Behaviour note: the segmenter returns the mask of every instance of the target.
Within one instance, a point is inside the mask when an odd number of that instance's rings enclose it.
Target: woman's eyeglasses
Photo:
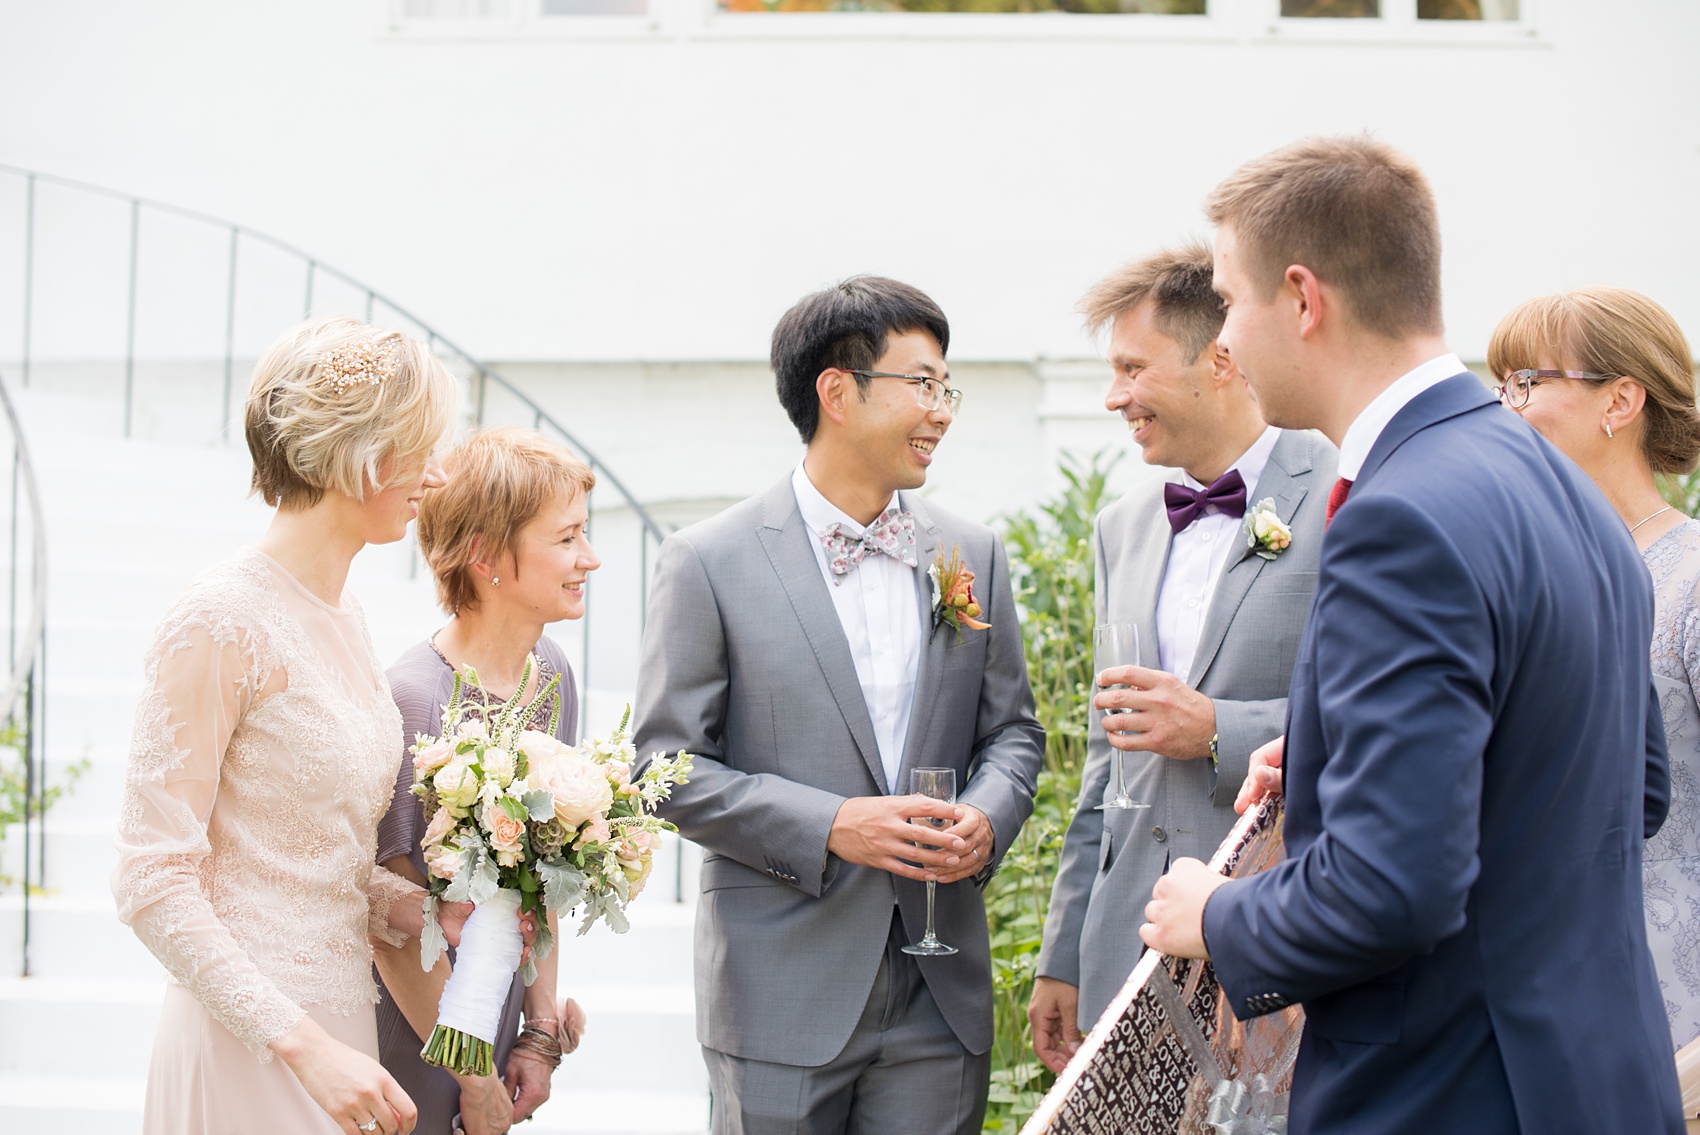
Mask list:
[[[1613,380],[1619,376],[1584,371],[1547,369],[1520,369],[1506,374],[1504,384],[1494,388],[1494,392],[1504,405],[1512,409],[1520,409],[1528,403],[1532,389],[1543,382],[1564,378],[1601,383]]]

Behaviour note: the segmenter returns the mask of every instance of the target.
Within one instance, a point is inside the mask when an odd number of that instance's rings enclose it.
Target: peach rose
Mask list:
[[[489,832],[492,849],[498,852],[518,853],[522,850],[520,841],[525,829],[524,823],[509,816],[496,801],[492,800],[485,805],[481,818],[483,826]]]
[[[552,762],[543,770],[544,784],[554,796],[556,818],[570,829],[602,815],[613,803],[613,791],[606,777],[595,763],[574,753]]]
[[[455,826],[455,820],[447,807],[439,807],[433,816],[420,842],[422,848],[429,848],[442,842]]]
[[[453,746],[443,740],[437,740],[417,751],[413,759],[416,776],[421,776],[433,773],[448,763],[454,754]]]
[[[611,837],[611,829],[607,819],[601,816],[597,816],[591,820],[574,844],[574,848],[579,848],[593,842],[607,842]]]
[[[430,875],[443,880],[452,880],[459,856],[459,851],[442,845],[426,849],[424,857],[426,868]]]

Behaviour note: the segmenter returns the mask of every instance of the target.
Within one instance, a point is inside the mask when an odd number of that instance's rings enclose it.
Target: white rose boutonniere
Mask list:
[[[1281,520],[1275,510],[1273,498],[1265,498],[1247,511],[1242,525],[1247,537],[1247,546],[1263,559],[1273,560],[1291,545],[1292,530]]]

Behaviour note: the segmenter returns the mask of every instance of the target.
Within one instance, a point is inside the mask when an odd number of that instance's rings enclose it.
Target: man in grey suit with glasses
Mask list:
[[[698,1031],[709,1073],[714,1135],[978,1133],[986,1103],[992,1024],[992,975],[981,886],[1030,813],[1042,751],[1002,544],[988,528],[958,519],[915,494],[961,404],[944,361],[950,332],[942,311],[918,289],[887,279],[861,276],[803,299],[778,322],[771,349],[780,400],[808,448],[800,464],[767,491],[668,538],[657,557],[638,684],[635,742],[640,755],[687,749],[698,756],[690,780],[661,811],[704,850],[694,952]],[[929,766],[955,770],[955,803],[909,794],[911,771]],[[911,956],[927,925],[927,880],[936,881],[936,936],[958,952],[948,956]],[[950,607],[934,580],[959,553],[973,602]],[[911,825],[924,819],[943,821],[942,832]]]
[[[1329,485],[1335,480],[1336,450],[1316,432],[1269,428],[1232,360],[1215,342],[1225,317],[1212,285],[1212,250],[1193,244],[1131,263],[1093,287],[1082,303],[1091,330],[1110,329],[1109,358],[1114,374],[1105,407],[1125,418],[1146,463],[1171,468],[1169,480],[1134,491],[1101,513],[1094,534],[1097,620],[1137,626],[1143,666],[1105,671],[1101,681],[1129,686],[1096,693],[1080,802],[1067,832],[1052,895],[1029,1013],[1036,1055],[1052,1070],[1060,1070],[1126,979],[1143,949],[1137,932],[1152,886],[1174,857],[1209,858],[1237,819],[1232,808],[1254,749],[1282,733],[1290,675],[1315,586]],[[1113,794],[1112,749],[1123,751],[1128,793],[1142,808],[1097,810]]]

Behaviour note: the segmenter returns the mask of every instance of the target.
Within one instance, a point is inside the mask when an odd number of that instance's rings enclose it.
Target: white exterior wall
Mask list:
[[[382,0],[295,0],[278,3],[3,0],[0,12],[0,162],[81,178],[225,216],[287,239],[389,293],[484,358],[551,360],[762,360],[773,319],[802,293],[859,270],[893,274],[930,290],[954,321],[954,359],[1026,361],[1091,355],[1070,309],[1085,286],[1118,261],[1204,229],[1198,202],[1239,161],[1309,132],[1367,129],[1413,153],[1435,180],[1447,244],[1447,318],[1456,347],[1479,358],[1496,317],[1526,295],[1594,281],[1639,287],[1700,331],[1694,202],[1700,199],[1700,4],[1690,0],[1523,0],[1527,27],[1427,26],[1386,36],[1367,21],[1274,22],[1275,0],[1213,0],[1211,18],[1109,17],[707,16],[697,0],[660,0],[656,21],[552,18],[543,31],[393,32]],[[9,221],[0,243],[0,358],[13,356],[16,233]]]

